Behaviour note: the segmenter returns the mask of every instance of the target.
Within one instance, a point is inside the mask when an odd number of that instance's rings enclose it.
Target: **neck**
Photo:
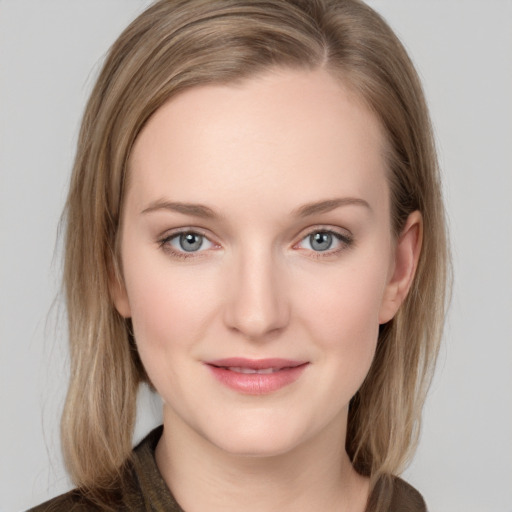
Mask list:
[[[197,512],[205,510],[216,512],[277,510],[281,512],[314,510],[363,512],[367,501],[369,485],[368,480],[357,474],[353,468],[344,448],[346,421],[346,414],[342,423],[344,427],[340,431],[338,423],[330,426],[331,432],[325,431],[283,454],[268,456],[246,456],[229,453],[211,443],[185,424],[172,411],[164,408],[164,431],[156,450],[156,461],[164,479],[181,507],[188,512]]]

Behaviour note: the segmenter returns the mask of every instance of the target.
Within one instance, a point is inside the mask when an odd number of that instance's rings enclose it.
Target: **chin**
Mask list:
[[[290,452],[299,444],[289,439],[262,437],[238,436],[238,438],[225,441],[220,441],[216,442],[212,440],[217,447],[224,452],[230,455],[238,457],[255,458],[269,458],[283,455]]]
[[[292,451],[309,437],[308,432],[301,428],[291,425],[289,421],[282,422],[275,420],[246,422],[237,425],[233,423],[210,432],[203,432],[202,436],[219,449],[228,454],[241,457],[263,458],[279,456]]]

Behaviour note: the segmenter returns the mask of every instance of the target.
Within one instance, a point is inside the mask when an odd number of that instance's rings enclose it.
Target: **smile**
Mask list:
[[[231,389],[244,394],[255,395],[261,395],[274,392],[291,384],[298,380],[308,366],[309,362],[279,359],[266,359],[254,360],[239,358],[233,358],[207,362],[206,365],[217,381]]]
[[[229,367],[225,369],[227,369],[234,372],[246,374],[268,374],[273,373],[279,371],[281,371],[281,369],[270,368],[262,369],[258,369],[239,367]]]

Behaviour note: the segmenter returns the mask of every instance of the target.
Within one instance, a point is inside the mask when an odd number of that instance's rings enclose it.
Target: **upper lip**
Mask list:
[[[276,358],[254,359],[250,359],[238,357],[234,357],[232,358],[228,358],[206,361],[206,364],[217,367],[231,368],[244,368],[256,370],[267,369],[279,369],[296,367],[307,363],[307,361],[292,360],[288,359]]]

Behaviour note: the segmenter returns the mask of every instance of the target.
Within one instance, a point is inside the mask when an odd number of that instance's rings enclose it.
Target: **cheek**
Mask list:
[[[309,286],[309,293],[300,292],[296,295],[308,297],[300,306],[302,312],[301,316],[312,339],[316,340],[321,357],[330,358],[327,363],[352,380],[356,386],[355,392],[366,375],[374,356],[379,330],[379,313],[386,282],[386,267],[379,265],[363,265],[357,267],[347,268],[335,272],[328,278],[314,281],[315,286]]]
[[[214,295],[215,286],[210,277],[200,275],[191,268],[180,268],[175,265],[171,266],[163,256],[160,261],[154,259],[146,264],[143,256],[133,261],[126,261],[125,282],[130,305],[134,333],[141,358],[151,379],[157,378],[151,374],[163,367],[169,373],[172,362],[177,360],[196,341],[201,339],[208,327],[215,308]]]
[[[339,330],[352,332],[356,335],[359,330],[363,334],[370,326],[373,330],[378,329],[379,312],[383,299],[386,280],[386,269],[379,266],[375,268],[369,265],[360,265],[342,269],[320,279],[316,277],[311,283],[304,282],[307,293],[303,290],[299,295],[307,299],[302,304],[303,310],[312,312],[307,317],[319,319],[317,323],[333,335]]]

